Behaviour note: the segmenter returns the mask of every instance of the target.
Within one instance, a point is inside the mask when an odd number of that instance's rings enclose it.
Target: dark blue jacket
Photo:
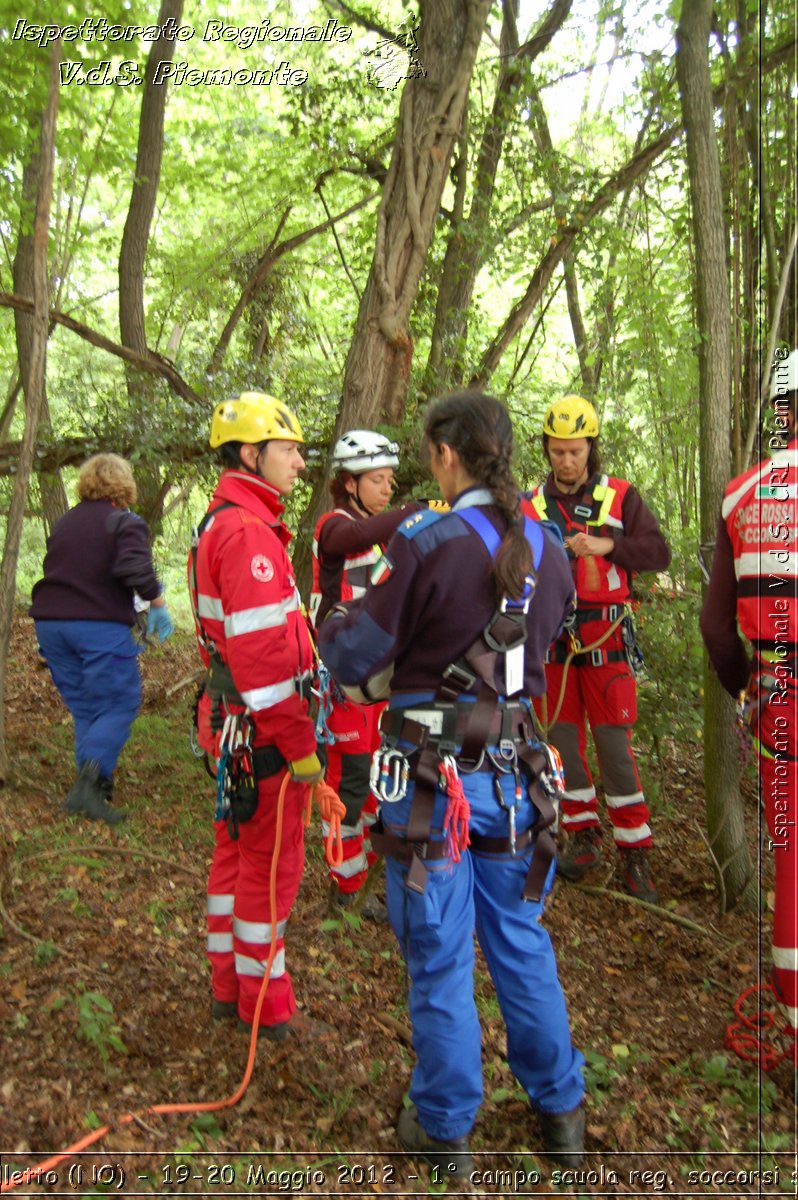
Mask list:
[[[345,685],[361,685],[393,661],[392,692],[436,691],[444,670],[468,650],[492,618],[497,603],[490,556],[480,535],[454,511],[442,515],[420,512],[401,524],[373,572],[368,592],[345,616],[333,613],[318,629],[319,653],[333,676]],[[524,662],[524,694],[535,696],[545,692],[543,661],[551,642],[557,637],[573,603],[574,587],[563,545],[547,529],[535,589],[528,612]],[[471,488],[457,498],[452,509],[476,503],[503,537],[503,518],[495,505],[485,503],[485,490]]]
[[[119,622],[132,626],[135,622],[133,591],[147,601],[160,595],[161,588],[154,570],[146,522],[133,512],[118,509],[106,500],[84,500],[66,513],[56,525],[47,543],[43,578],[33,586],[30,615],[38,620],[101,620]]]

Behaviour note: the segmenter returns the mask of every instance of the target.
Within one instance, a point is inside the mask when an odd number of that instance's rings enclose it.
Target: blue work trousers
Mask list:
[[[40,650],[48,665],[54,682],[73,718],[75,738],[75,755],[78,771],[87,760],[97,762],[102,776],[110,778],[115,770],[119,755],[128,738],[141,702],[141,684],[137,658],[139,650],[128,625],[116,622],[89,620],[37,620],[35,624]]]
[[[457,864],[445,859],[431,862],[424,894],[406,888],[408,869],[395,859],[386,859],[386,894],[389,917],[407,965],[410,981],[409,1004],[416,1061],[409,1095],[417,1107],[421,1125],[431,1137],[442,1140],[457,1139],[471,1132],[482,1097],[481,1031],[474,996],[474,929],[489,967],[507,1031],[508,1062],[535,1109],[550,1113],[569,1112],[583,1100],[582,1055],[571,1043],[567,1011],[549,935],[539,922],[544,903],[522,900],[522,891],[530,861],[530,851],[513,858],[509,855],[480,855],[466,850]],[[470,829],[485,836],[507,838],[509,819],[496,800],[492,772],[485,770],[461,777],[471,811]],[[403,835],[412,798],[412,785],[405,800],[382,805],[381,813],[386,829]],[[519,833],[533,825],[537,812],[525,789],[516,815]],[[433,819],[433,836],[439,838],[447,799],[438,792]],[[503,795],[508,804],[515,800],[512,775],[501,777]]]

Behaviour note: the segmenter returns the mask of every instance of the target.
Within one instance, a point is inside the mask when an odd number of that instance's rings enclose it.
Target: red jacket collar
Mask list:
[[[287,543],[292,536],[280,519],[284,510],[284,506],[279,491],[259,476],[242,470],[229,469],[222,472],[213,496],[213,501],[233,503],[257,516],[261,519],[267,519],[266,513],[272,519],[267,522],[273,526],[278,524],[282,532],[280,539]]]

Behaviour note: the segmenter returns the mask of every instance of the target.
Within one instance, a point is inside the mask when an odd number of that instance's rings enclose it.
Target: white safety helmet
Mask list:
[[[770,397],[771,401],[792,392],[798,391],[798,349],[794,349],[787,357],[777,361],[773,368],[771,376]]]
[[[378,433],[366,430],[353,430],[344,434],[337,442],[334,448],[331,465],[333,473],[345,470],[354,476],[383,467],[396,469],[399,465],[399,445]]]

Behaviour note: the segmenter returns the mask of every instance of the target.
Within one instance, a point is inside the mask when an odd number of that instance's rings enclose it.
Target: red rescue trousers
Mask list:
[[[239,838],[231,840],[225,819],[215,823],[216,843],[209,875],[207,900],[208,956],[212,969],[213,998],[225,1002],[237,1001],[239,1016],[251,1025],[271,946],[274,922],[276,949],[259,1024],[270,1025],[287,1021],[297,1008],[291,978],[285,967],[284,932],[300,884],[304,863],[304,810],[307,786],[291,782],[286,789],[276,882],[276,913],[270,913],[270,876],[275,848],[277,801],[284,771],[258,782],[258,807],[252,819],[239,825]]]
[[[332,711],[328,719],[328,727],[336,741],[328,747],[326,779],[347,808],[342,820],[343,864],[329,870],[332,877],[342,894],[352,894],[364,885],[368,870],[377,857],[371,849],[369,830],[376,820],[377,800],[370,792],[369,779],[372,758],[380,743],[379,720],[385,704],[363,705],[347,700],[343,702],[334,701]],[[327,834],[329,827],[322,821],[323,834]]]
[[[752,731],[756,749],[767,824],[770,836],[769,849],[774,857],[775,897],[772,942],[774,990],[782,1003],[788,1023],[795,1037],[798,1030],[798,761],[798,689],[792,687],[772,693],[761,709]]]
[[[649,815],[634,757],[631,732],[637,717],[636,685],[633,673],[626,660],[594,664],[582,656],[568,663],[562,702],[556,723],[549,728],[547,738],[558,750],[562,759],[566,790],[561,801],[562,826],[570,833],[599,826],[597,797],[586,754],[586,726],[589,722],[595,744],[600,774],[617,847],[649,847],[652,842]],[[544,725],[552,719],[562,691],[565,664],[551,662],[546,665],[547,694],[544,700],[535,700],[536,710]],[[610,625],[610,621],[590,621],[580,626],[580,641],[584,646],[596,641]],[[617,628],[597,650],[605,661],[608,653],[620,657],[623,651],[621,630]]]

